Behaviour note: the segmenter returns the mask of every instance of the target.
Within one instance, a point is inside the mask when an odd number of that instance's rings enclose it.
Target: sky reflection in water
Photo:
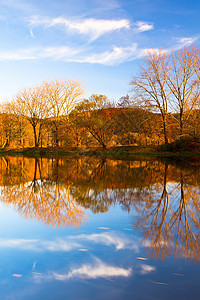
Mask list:
[[[154,160],[120,161],[85,158],[81,159],[31,159],[20,157],[0,158],[0,183],[1,187],[0,222],[1,227],[0,244],[0,293],[1,299],[131,299],[197,299],[200,291],[199,276],[199,228],[200,224],[199,201],[200,165],[198,161],[187,162],[187,166],[181,162],[163,162]]]

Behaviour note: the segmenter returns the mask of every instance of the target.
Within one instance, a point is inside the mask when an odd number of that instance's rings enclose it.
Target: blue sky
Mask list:
[[[137,74],[138,65],[148,49],[160,47],[169,51],[179,49],[194,43],[199,47],[200,35],[200,0],[74,0],[0,0],[0,100],[9,99],[22,88],[39,84],[44,80],[61,79],[78,79],[86,89],[85,96],[89,97],[92,93],[107,95],[111,101],[116,101],[130,91],[130,83],[132,76]]]

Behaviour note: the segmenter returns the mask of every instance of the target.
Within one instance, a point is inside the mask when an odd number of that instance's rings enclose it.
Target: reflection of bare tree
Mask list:
[[[151,256],[155,255],[155,257],[161,256],[163,258],[169,255],[174,247],[175,254],[187,258],[193,258],[195,261],[199,259],[200,247],[199,233],[200,225],[200,217],[199,210],[200,206],[199,199],[199,188],[187,183],[188,174],[183,170],[179,170],[179,175],[178,182],[167,182],[167,174],[168,166],[166,163],[163,179],[163,184],[157,193],[149,193],[148,197],[144,199],[143,203],[136,207],[139,214],[138,220],[134,225],[137,230],[142,229],[144,237],[144,243],[149,247]]]
[[[5,203],[12,203],[20,213],[30,218],[34,218],[52,226],[78,226],[84,221],[84,213],[82,207],[89,209],[96,213],[108,211],[112,205],[117,204],[129,212],[134,208],[137,220],[134,225],[136,229],[143,231],[145,245],[149,247],[151,255],[166,257],[170,253],[175,250],[176,255],[199,259],[199,245],[200,213],[199,190],[200,178],[198,165],[193,173],[194,165],[192,169],[179,167],[177,168],[169,164],[164,164],[156,160],[146,161],[139,160],[135,161],[125,161],[103,160],[99,158],[81,158],[74,159],[68,158],[52,159],[29,159],[21,157],[8,157],[4,159],[0,157],[0,170],[1,200]]]
[[[98,178],[100,179],[103,176],[105,176],[105,168],[104,170],[105,163],[105,159],[102,159],[92,168],[87,177],[85,177],[87,184],[76,186],[72,191],[73,196],[77,199],[78,203],[81,203],[85,208],[89,208],[94,212],[92,213],[97,213],[101,212],[102,213],[108,211],[110,206],[113,202],[113,198],[109,200],[109,195],[110,191],[104,187],[103,190],[99,180],[99,188],[92,189],[90,188],[90,184]]]
[[[179,199],[179,205],[172,216],[170,221],[176,229],[175,252],[179,251],[184,257],[192,257],[196,260],[200,259],[199,258],[200,246],[200,236],[199,232],[200,228],[200,210],[199,193],[199,189],[195,188],[189,184],[183,181],[185,175],[183,171],[180,171]]]
[[[70,186],[66,186],[58,180],[54,181],[50,178],[42,174],[42,159],[35,159],[34,168],[32,173],[33,175],[32,180],[13,185],[4,185],[1,189],[1,200],[6,203],[12,203],[17,209],[17,211],[28,218],[33,218],[43,222],[45,225],[58,226],[56,227],[65,226],[79,226],[83,221],[84,213],[83,209],[79,207],[76,201],[70,193]],[[56,171],[54,168],[55,175],[58,176],[58,167]]]
[[[72,192],[74,196],[81,205],[92,210],[95,213],[100,213],[108,211],[111,205],[118,204],[124,209],[130,211],[130,209],[137,200],[141,193],[145,193],[145,187],[155,183],[160,178],[157,178],[157,170],[160,170],[160,163],[156,162],[140,161],[120,161],[105,160],[97,162],[91,166],[91,165],[84,164],[84,169],[78,175],[75,187]]]

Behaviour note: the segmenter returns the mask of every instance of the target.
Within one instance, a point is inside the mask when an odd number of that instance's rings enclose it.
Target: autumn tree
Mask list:
[[[13,116],[8,110],[9,108],[10,107],[5,104],[1,107],[2,114],[1,112],[1,147],[10,146],[10,144],[14,139],[14,138],[16,135],[16,127],[17,123],[16,116]]]
[[[84,90],[79,82],[75,80],[55,80],[48,82],[44,82],[42,86],[44,93],[44,97],[49,106],[50,110],[51,124],[54,131],[55,143],[57,147],[59,144],[59,136],[58,132],[59,130],[59,126],[62,121],[69,121],[69,115],[78,103],[79,103],[84,92]]]
[[[160,119],[157,115],[142,108],[135,107],[134,102],[128,95],[125,96],[120,98],[117,104],[114,115],[115,121],[115,130],[117,137],[117,142],[123,145],[126,144],[130,145],[133,144],[144,144],[144,141],[147,145],[151,141],[152,141],[155,134],[155,127],[158,134],[157,126],[155,126],[155,123],[158,124],[158,119]],[[156,119],[156,122],[153,121]]]
[[[90,98],[82,101],[76,108],[77,112],[79,112],[78,119],[78,123],[80,127],[84,127],[87,132],[92,136],[94,140],[100,144],[104,148],[106,148],[107,144],[112,138],[112,128],[113,130],[112,123],[113,122],[112,115],[112,110],[110,102],[106,95],[101,95],[93,94]]]
[[[72,110],[74,111],[70,113],[68,120],[64,119],[63,120],[59,126],[59,135],[60,143],[62,146],[69,147],[80,147],[84,146],[87,139],[87,133],[85,129],[82,125],[80,121],[80,117],[79,112],[78,114],[76,110]]]
[[[42,127],[43,124],[45,119],[49,116],[49,112],[50,110],[47,102],[45,97],[44,96],[44,91],[42,87],[40,86],[39,86],[31,88],[27,88],[23,90],[17,94],[14,100],[10,105],[12,105],[13,111],[15,115],[21,116],[26,118],[30,123],[33,129],[34,137],[35,147],[38,147],[40,139]]]
[[[2,103],[1,109],[2,113],[1,116],[1,120],[2,130],[1,132],[4,136],[3,141],[4,139],[4,145],[10,146],[12,143],[12,145],[16,145],[23,146],[24,142],[28,135],[29,128],[27,120],[23,116],[19,115],[16,115],[13,108],[13,103],[11,102],[7,102],[3,104]]]
[[[187,132],[195,139],[199,140],[200,138],[200,110],[198,109],[193,109],[193,110],[190,114],[189,120],[188,120],[187,124],[187,128],[188,129],[184,128],[184,133],[185,131]]]

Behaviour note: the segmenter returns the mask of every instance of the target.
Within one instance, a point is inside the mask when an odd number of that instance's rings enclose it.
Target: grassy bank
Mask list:
[[[151,146],[121,146],[111,147],[106,149],[100,148],[66,148],[62,147],[32,148],[10,149],[11,148],[0,149],[0,155],[22,155],[34,157],[41,156],[47,156],[45,157],[54,156],[60,156],[64,155],[69,156],[79,156],[84,155],[93,156],[91,155],[106,157],[121,158],[138,156],[142,156],[177,157],[200,156],[200,143],[193,142],[189,144],[185,145],[176,142],[171,144],[165,145],[159,147]]]

